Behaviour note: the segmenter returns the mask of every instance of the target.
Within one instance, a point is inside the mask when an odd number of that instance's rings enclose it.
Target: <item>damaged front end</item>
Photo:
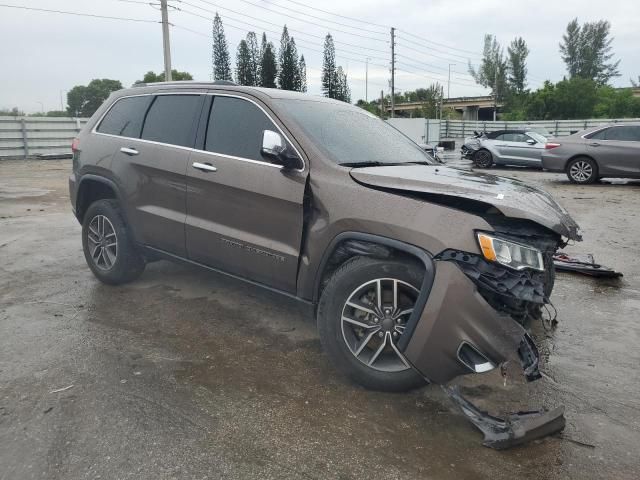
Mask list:
[[[443,387],[455,374],[478,373],[491,370],[511,360],[518,360],[527,381],[540,379],[538,348],[527,331],[533,321],[550,321],[544,314],[553,309],[549,299],[554,282],[553,255],[562,243],[560,235],[530,224],[523,224],[519,230],[516,223],[510,225],[508,232],[500,226],[491,233],[494,237],[535,251],[539,258],[530,258],[531,268],[509,267],[487,257],[487,253],[478,254],[448,249],[436,256],[436,279],[428,302],[412,338],[407,343],[405,353],[414,366],[433,382],[441,384],[450,398],[476,427],[484,433],[486,446],[503,449],[557,432],[564,428],[563,407],[557,408],[550,412],[543,411],[514,413],[504,418],[497,418],[475,407],[454,388]],[[435,351],[441,352],[436,359]],[[440,367],[436,372],[434,364]]]

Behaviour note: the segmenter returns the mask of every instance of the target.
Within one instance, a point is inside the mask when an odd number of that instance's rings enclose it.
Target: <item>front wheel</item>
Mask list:
[[[598,178],[598,173],[597,164],[591,159],[587,157],[578,157],[567,164],[566,172],[567,176],[572,183],[581,184],[590,184],[595,182]]]
[[[408,262],[376,259],[365,257],[357,257],[348,261],[336,270],[322,293],[318,309],[318,328],[322,345],[335,367],[355,382],[374,390],[398,392],[405,391],[425,385],[426,381],[411,367],[396,345],[404,331],[417,299],[424,272],[415,264]]]
[[[476,166],[480,168],[490,168],[493,163],[492,153],[485,149],[480,149],[474,154],[473,159]]]

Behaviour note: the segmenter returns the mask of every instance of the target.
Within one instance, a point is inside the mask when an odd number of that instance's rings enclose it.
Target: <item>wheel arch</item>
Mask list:
[[[317,304],[327,280],[336,269],[350,259],[357,256],[369,256],[375,258],[404,258],[410,261],[417,261],[424,269],[424,276],[414,311],[406,325],[405,333],[398,342],[398,349],[404,351],[421,315],[431,290],[435,276],[435,263],[430,253],[414,245],[379,235],[357,232],[343,232],[335,237],[326,249],[315,276],[313,295],[313,301]]]
[[[86,174],[81,179],[78,186],[75,205],[75,211],[76,217],[80,223],[82,223],[86,212],[89,206],[97,200],[106,199],[114,199],[120,201],[119,189],[113,181],[107,178],[98,175]]]

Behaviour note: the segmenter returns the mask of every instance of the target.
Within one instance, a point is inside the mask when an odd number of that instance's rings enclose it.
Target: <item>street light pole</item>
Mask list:
[[[455,64],[449,64],[448,69],[448,82],[447,95],[447,99],[451,98],[450,97],[450,91],[451,73],[451,67],[457,65]]]
[[[365,102],[368,103],[368,61],[371,59],[368,57],[366,58],[365,77]]]
[[[165,81],[172,81],[171,68],[171,58],[170,47],[169,30],[168,13],[167,0],[160,0],[161,9],[163,40],[164,67],[165,77]]]

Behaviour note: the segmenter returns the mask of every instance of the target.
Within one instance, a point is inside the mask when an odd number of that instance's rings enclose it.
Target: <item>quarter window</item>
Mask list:
[[[145,120],[141,138],[147,140],[182,146],[193,146],[194,136],[194,124],[200,111],[202,96],[198,95],[158,95],[150,108]]]
[[[152,97],[150,96],[139,96],[133,97],[122,98],[115,103],[102,120],[96,131],[102,133],[127,137],[139,138],[144,117]]]
[[[220,96],[215,96],[213,103],[209,120],[204,150],[212,152],[260,161],[269,161],[261,156],[262,139],[264,130],[278,130],[260,108],[248,101],[239,98]]]
[[[607,137],[608,128],[607,128],[600,130],[588,136],[588,138],[592,139],[601,140],[605,140]]]

